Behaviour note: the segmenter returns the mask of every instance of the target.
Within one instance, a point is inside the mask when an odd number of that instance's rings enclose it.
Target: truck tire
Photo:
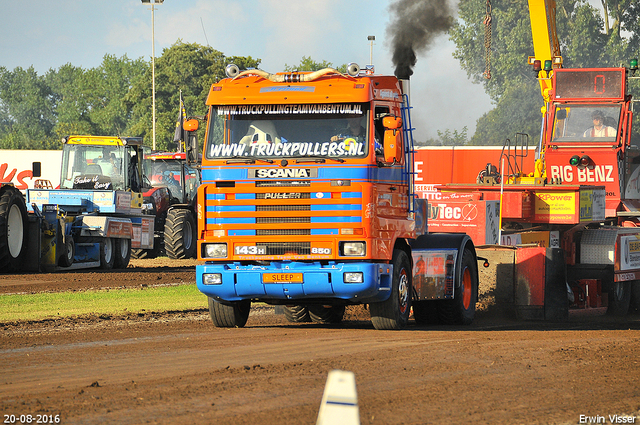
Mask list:
[[[187,209],[173,209],[168,211],[165,226],[164,238],[165,248],[168,257],[172,259],[180,259],[195,258],[196,248],[196,225],[194,217],[191,211]]]
[[[438,316],[440,324],[453,325],[468,325],[473,322],[475,315],[478,285],[477,264],[472,252],[466,248],[463,253],[461,267],[460,275],[458,279],[460,286],[455,292],[454,299],[450,300],[443,300],[438,302]]]
[[[114,262],[114,269],[125,269],[128,265],[130,261],[131,255],[131,244],[129,239],[119,238],[115,239]]]
[[[636,311],[636,312],[640,313],[640,281],[634,281],[632,282],[631,283],[631,303],[630,307],[631,309]]]
[[[208,300],[209,313],[213,323],[217,327],[236,327],[240,328],[245,326],[249,315],[251,302],[247,300],[240,301],[227,304],[223,304],[209,297]]]
[[[71,235],[67,235],[65,238],[61,238],[61,240],[65,240],[64,244],[62,244],[62,254],[59,258],[58,262],[61,267],[69,267],[73,264],[74,260],[75,252],[75,241]]]
[[[393,253],[393,275],[391,291],[389,298],[385,301],[370,304],[370,312],[372,324],[376,330],[392,330],[404,328],[407,324],[411,308],[411,295],[412,291],[411,280],[412,276],[410,262],[406,253],[401,250],[395,249]]]
[[[607,314],[614,316],[624,316],[628,313],[631,299],[631,282],[627,281],[628,282],[614,282],[608,293],[608,303]]]
[[[414,319],[417,325],[433,325],[438,323],[437,301],[429,300],[424,300],[420,301],[412,301],[413,315]]]
[[[336,324],[342,322],[344,316],[345,310],[345,306],[334,306],[312,305],[308,306],[309,315],[312,321],[316,323],[327,324]]]
[[[288,322],[297,323],[310,322],[311,320],[308,308],[305,306],[284,306],[284,315]]]
[[[100,243],[100,268],[105,270],[109,270],[113,269],[115,260],[115,244],[114,239],[110,238],[104,238]]]
[[[11,186],[3,187],[0,197],[0,270],[13,271],[18,271],[23,264],[23,260],[27,250],[27,213],[24,199],[20,191]]]
[[[160,255],[162,247],[161,237],[156,236],[154,239],[154,245],[152,249],[131,248],[131,258],[138,259],[142,259],[146,258],[151,259],[156,258]]]
[[[148,258],[148,252],[149,250],[137,248],[136,249],[132,248],[131,251],[131,258],[135,259],[139,259]]]

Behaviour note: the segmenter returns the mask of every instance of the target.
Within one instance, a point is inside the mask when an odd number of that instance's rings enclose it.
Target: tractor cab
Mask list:
[[[142,138],[128,138],[93,136],[69,136],[64,139],[60,185],[60,189],[105,190],[111,191],[122,190],[136,192],[140,192],[143,180],[141,163],[143,155],[142,150]]]

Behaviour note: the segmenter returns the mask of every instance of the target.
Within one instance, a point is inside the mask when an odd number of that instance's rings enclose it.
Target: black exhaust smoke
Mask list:
[[[427,50],[436,36],[449,30],[453,23],[453,12],[445,0],[396,0],[389,6],[392,13],[392,19],[387,31],[392,43],[392,60],[395,67],[395,76],[401,79],[408,79],[413,73],[413,68],[417,61],[417,53]]]

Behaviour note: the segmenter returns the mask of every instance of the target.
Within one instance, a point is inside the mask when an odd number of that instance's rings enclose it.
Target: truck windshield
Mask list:
[[[562,141],[573,142],[615,142],[619,131],[619,123],[621,111],[621,105],[591,105],[556,105],[553,137],[553,141],[562,142]]]
[[[213,107],[210,114],[210,120],[206,150],[207,159],[243,158],[250,159],[309,158],[349,158],[366,156],[368,151],[369,113],[367,104],[329,104],[325,105],[271,105],[225,106]]]
[[[64,189],[120,190],[124,189],[123,149],[114,146],[84,145],[67,144],[63,146],[63,151],[60,187]]]

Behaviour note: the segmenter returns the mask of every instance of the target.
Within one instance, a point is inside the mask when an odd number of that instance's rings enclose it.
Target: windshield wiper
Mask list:
[[[332,157],[328,156],[312,155],[313,156],[308,156],[304,158],[298,159],[296,159],[296,163],[310,162],[323,163],[327,161],[325,160],[333,160],[341,163],[345,162],[345,160],[341,158]]]
[[[265,159],[254,156],[241,156],[237,155],[230,158],[226,161],[227,164],[232,163],[249,163],[253,164],[257,161],[260,161],[271,164],[275,162],[274,161],[270,159]]]

